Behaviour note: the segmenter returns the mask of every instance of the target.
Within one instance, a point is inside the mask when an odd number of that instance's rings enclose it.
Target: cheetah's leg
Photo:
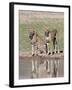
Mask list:
[[[49,55],[50,49],[50,45],[51,44],[47,43],[47,47],[48,53]]]
[[[35,47],[32,43],[32,55],[36,54],[35,53]]]

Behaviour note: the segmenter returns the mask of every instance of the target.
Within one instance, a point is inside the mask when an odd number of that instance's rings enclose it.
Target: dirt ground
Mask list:
[[[23,23],[27,21],[29,21],[27,22],[31,21],[35,19],[35,21],[39,19],[49,18],[50,19],[64,19],[64,13],[62,12],[53,12],[39,11],[22,11],[20,10],[19,16],[20,14],[20,19],[21,23]]]

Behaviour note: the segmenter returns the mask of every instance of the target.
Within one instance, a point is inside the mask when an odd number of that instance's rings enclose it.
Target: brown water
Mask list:
[[[64,60],[62,59],[56,60],[52,59],[54,60],[49,60],[45,59],[35,58],[34,61],[32,57],[32,59],[24,58],[25,59],[20,59],[19,62],[19,79],[24,79],[37,78],[46,78],[59,77],[63,77],[64,75]],[[35,66],[34,70],[36,71],[33,73],[32,72],[32,61]],[[48,68],[50,72],[47,72]],[[49,66],[48,64],[49,62]]]

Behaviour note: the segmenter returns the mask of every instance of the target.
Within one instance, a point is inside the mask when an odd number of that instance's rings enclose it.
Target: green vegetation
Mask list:
[[[20,51],[30,51],[31,50],[31,46],[30,41],[28,37],[28,29],[27,29],[29,24],[32,26],[35,31],[37,31],[38,34],[43,38],[44,38],[44,28],[45,26],[48,27],[49,30],[57,29],[58,33],[57,35],[58,37],[58,41],[59,47],[62,51],[64,47],[64,20],[62,19],[56,19],[52,18],[54,19],[47,18],[49,19],[45,18],[42,18],[44,19],[37,20],[33,20],[27,24],[24,22],[25,23],[20,23],[19,26],[19,47]]]

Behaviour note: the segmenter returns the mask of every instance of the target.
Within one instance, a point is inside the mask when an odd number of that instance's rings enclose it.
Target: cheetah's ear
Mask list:
[[[54,29],[54,32],[57,33],[57,29]]]
[[[46,26],[43,28],[45,29],[43,30],[48,32],[49,30],[48,31],[48,26]]]
[[[56,31],[57,33],[57,29],[55,29]]]

